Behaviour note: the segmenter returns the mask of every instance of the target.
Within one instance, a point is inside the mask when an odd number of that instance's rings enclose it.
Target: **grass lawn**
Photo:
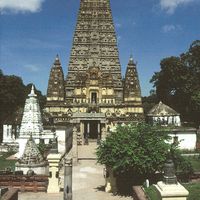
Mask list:
[[[15,153],[2,153],[0,156],[0,170],[3,170],[8,167],[12,167],[11,168],[13,171],[15,167],[15,162],[17,161],[13,160],[6,160],[6,158]]]
[[[189,192],[189,196],[188,200],[200,200],[200,183],[192,183],[188,184],[184,184],[184,186]]]
[[[186,158],[188,158],[188,159],[191,163],[193,167],[194,171],[200,172],[200,157],[198,156],[190,156]]]
[[[183,184],[183,185],[189,192],[189,196],[187,200],[200,200],[200,183],[190,183],[186,184]],[[145,191],[150,200],[158,200],[157,194],[156,190],[154,186],[150,186],[149,188],[145,188]]]

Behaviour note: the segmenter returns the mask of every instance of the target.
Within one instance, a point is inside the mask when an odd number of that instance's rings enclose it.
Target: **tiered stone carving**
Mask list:
[[[138,101],[140,104],[141,106],[141,91],[138,76],[136,65],[136,64],[131,56],[128,64],[125,77],[124,86],[124,100],[127,101]]]
[[[32,86],[31,92],[26,100],[24,109],[23,116],[20,129],[19,137],[22,138],[27,138],[27,140],[30,136],[30,132],[34,138],[40,138],[41,134],[43,131],[43,127],[41,115],[39,104],[37,97],[34,90],[34,86]]]
[[[50,73],[49,81],[48,85],[47,96],[47,100],[58,101],[64,101],[65,97],[64,80],[64,76],[60,61],[58,55],[57,56],[54,63]]]
[[[37,145],[42,139],[47,145],[53,138],[54,140],[54,133],[50,131],[45,131],[43,130],[43,126],[40,108],[37,96],[35,93],[34,86],[32,86],[31,92],[28,96],[25,103],[23,115],[19,133],[19,137],[17,140],[17,141],[19,144],[19,152],[18,157],[21,157],[24,151],[27,140],[30,138],[30,134],[33,137]]]
[[[18,161],[15,165],[16,170],[22,170],[25,174],[30,170],[32,170],[34,173],[39,174],[47,175],[48,173],[48,162],[45,160],[44,159],[39,150],[37,146],[32,137],[31,135],[30,137],[26,144],[25,149],[23,153],[23,155]]]
[[[130,59],[127,70],[126,76],[124,82],[122,79],[116,35],[109,0],[82,0],[80,3],[80,8],[78,16],[78,20],[75,31],[73,41],[68,69],[68,73],[66,77],[64,90],[63,87],[64,79],[60,78],[59,84],[55,84],[55,76],[63,77],[62,69],[60,63],[58,63],[56,69],[53,66],[50,76],[47,97],[46,112],[50,113],[54,119],[54,123],[63,123],[70,122],[74,113],[103,113],[108,121],[108,127],[119,122],[126,122],[142,120],[143,118],[143,110],[141,100],[141,93],[136,66],[132,59]],[[61,92],[65,90],[65,95]],[[60,73],[57,72],[59,68]]]

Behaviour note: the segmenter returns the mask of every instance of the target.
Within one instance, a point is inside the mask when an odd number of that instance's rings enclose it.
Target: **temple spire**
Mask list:
[[[27,98],[25,103],[23,115],[20,130],[19,137],[28,138],[30,137],[30,132],[34,138],[39,138],[41,134],[43,131],[43,127],[41,113],[38,98],[37,100],[37,96],[35,93],[34,85],[32,85],[31,91]]]
[[[129,60],[126,72],[124,86],[124,100],[127,101],[132,101],[134,97],[135,98],[141,98],[141,93],[139,81],[138,76],[136,65],[136,62],[135,64],[132,54],[129,59]]]
[[[50,101],[64,101],[65,96],[64,81],[64,75],[61,64],[58,54],[55,59],[54,63],[51,69],[48,85],[47,94],[47,100]]]

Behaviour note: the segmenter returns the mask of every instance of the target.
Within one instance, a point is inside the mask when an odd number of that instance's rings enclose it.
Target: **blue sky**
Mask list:
[[[66,76],[72,42],[73,34],[75,27],[80,0],[1,0],[0,3],[0,67],[5,74],[14,74],[22,77],[25,84],[34,83],[39,90],[46,94],[48,79],[51,67],[56,55],[59,54],[64,72]],[[123,74],[124,74],[130,54],[133,54],[134,59],[138,62],[138,71],[143,95],[148,95],[153,86],[148,82],[154,73],[160,69],[160,59],[170,56],[177,56],[186,51],[194,40],[200,39],[200,0],[111,0],[111,6],[117,34],[121,65]]]

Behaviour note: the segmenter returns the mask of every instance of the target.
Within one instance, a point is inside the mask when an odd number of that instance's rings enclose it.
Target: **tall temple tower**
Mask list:
[[[131,58],[128,65],[126,75],[124,80],[122,79],[116,35],[109,0],[81,0],[77,23],[74,35],[67,75],[65,81],[63,77],[63,71],[59,59],[57,58],[51,70],[49,81],[47,96],[46,112],[50,113],[53,119],[55,124],[70,122],[75,121],[81,125],[82,132],[101,132],[102,125],[107,129],[117,123],[126,123],[143,120],[143,111],[141,99],[141,94],[139,81],[135,62]]]

